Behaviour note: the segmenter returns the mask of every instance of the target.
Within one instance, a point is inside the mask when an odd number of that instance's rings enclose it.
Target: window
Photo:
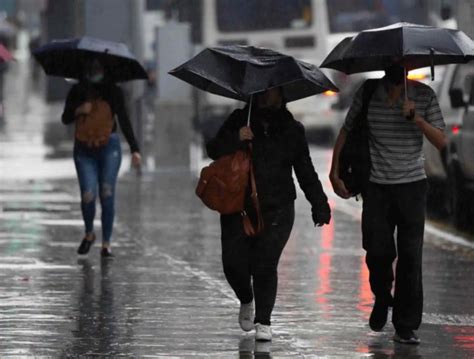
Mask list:
[[[400,21],[428,25],[428,0],[353,0],[349,1],[345,0],[327,0],[330,33],[353,32],[358,32],[366,29],[386,26]]]
[[[216,12],[218,29],[223,32],[233,32],[254,31],[278,29],[289,29],[306,28],[312,25],[312,13],[311,0],[216,0]]]

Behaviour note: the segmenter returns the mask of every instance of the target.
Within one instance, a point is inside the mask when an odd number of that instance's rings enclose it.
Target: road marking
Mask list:
[[[83,227],[85,222],[81,219],[32,219],[35,223],[47,226],[72,226]],[[94,222],[94,226],[101,227],[101,221],[95,218]]]
[[[474,315],[451,314],[429,313],[423,313],[423,323],[426,324],[440,325],[461,326],[474,326]]]
[[[474,249],[474,243],[471,242],[465,239],[464,238],[441,230],[428,223],[426,224],[425,225],[425,231],[435,236],[452,243]]]

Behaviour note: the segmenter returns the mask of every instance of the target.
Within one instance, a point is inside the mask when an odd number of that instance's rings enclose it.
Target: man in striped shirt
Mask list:
[[[422,148],[424,136],[440,151],[446,144],[444,132],[445,124],[434,92],[429,86],[413,81],[408,81],[408,100],[405,100],[405,69],[398,65],[393,65],[385,70],[385,77],[379,80],[368,106],[369,147],[371,160],[371,172],[368,186],[363,195],[362,233],[363,239],[363,247],[366,251],[366,261],[370,274],[369,281],[376,300],[368,323],[373,331],[381,331],[386,324],[389,306],[393,306],[392,321],[396,331],[394,341],[411,344],[418,344],[419,340],[414,331],[418,329],[421,323],[423,301],[422,278],[422,251],[424,231],[426,195],[427,186]],[[334,149],[330,178],[334,190],[341,198],[349,198],[351,195],[339,177],[339,156],[348,132],[353,128],[353,122],[362,107],[362,86],[356,94],[343,126],[338,136]],[[393,276],[392,264],[398,254],[394,297],[391,295]],[[395,228],[397,235],[396,243],[394,239]]]

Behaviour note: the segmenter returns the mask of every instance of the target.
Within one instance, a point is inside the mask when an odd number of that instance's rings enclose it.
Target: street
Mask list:
[[[300,190],[296,204],[296,219],[292,234],[279,265],[279,291],[272,324],[274,335],[272,343],[255,343],[252,333],[244,335],[237,322],[239,304],[223,276],[220,253],[220,230],[218,216],[203,206],[193,192],[198,174],[194,171],[168,171],[164,169],[138,177],[129,168],[129,159],[125,157],[117,190],[117,214],[112,244],[116,258],[112,261],[100,261],[100,240],[86,257],[79,257],[75,252],[83,234],[79,192],[71,157],[53,155],[43,141],[54,124],[58,124],[63,104],[46,105],[29,83],[27,62],[19,61],[6,76],[6,118],[0,133],[0,356],[38,356],[61,357],[99,356],[114,357],[250,357],[400,358],[474,358],[474,316],[472,276],[474,269],[474,243],[468,235],[456,233],[448,227],[438,223],[427,222],[424,252],[424,308],[423,323],[418,333],[422,341],[420,346],[395,344],[392,340],[394,331],[389,322],[382,333],[371,332],[368,322],[373,300],[369,285],[360,236],[360,202],[340,200],[333,195],[327,175],[331,157],[331,150],[312,147],[312,158],[332,204],[333,218],[330,225],[317,229],[312,224],[310,208]],[[100,234],[100,221],[96,215],[96,231]]]

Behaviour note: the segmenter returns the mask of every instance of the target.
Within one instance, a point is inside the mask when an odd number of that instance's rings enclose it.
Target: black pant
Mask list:
[[[426,180],[416,182],[392,185],[383,185],[370,183],[364,196],[362,220],[363,246],[366,251],[366,261],[370,274],[369,278],[372,291],[377,299],[388,304],[392,304],[391,290],[394,277],[392,268],[392,264],[398,254],[395,279],[395,291],[393,301],[393,314],[392,321],[396,329],[408,329],[417,330],[421,322],[423,303],[422,274],[422,251],[423,243],[427,184]],[[395,227],[397,231],[397,240],[395,245],[394,237]]]
[[[255,296],[255,322],[270,326],[270,318],[275,302],[277,290],[277,268],[280,256],[288,240],[294,221],[294,204],[292,203],[277,209],[263,212],[263,216],[265,227],[264,233],[258,237],[250,238],[245,235],[240,214],[221,216],[222,244],[222,257],[225,276],[241,303],[250,303]]]

